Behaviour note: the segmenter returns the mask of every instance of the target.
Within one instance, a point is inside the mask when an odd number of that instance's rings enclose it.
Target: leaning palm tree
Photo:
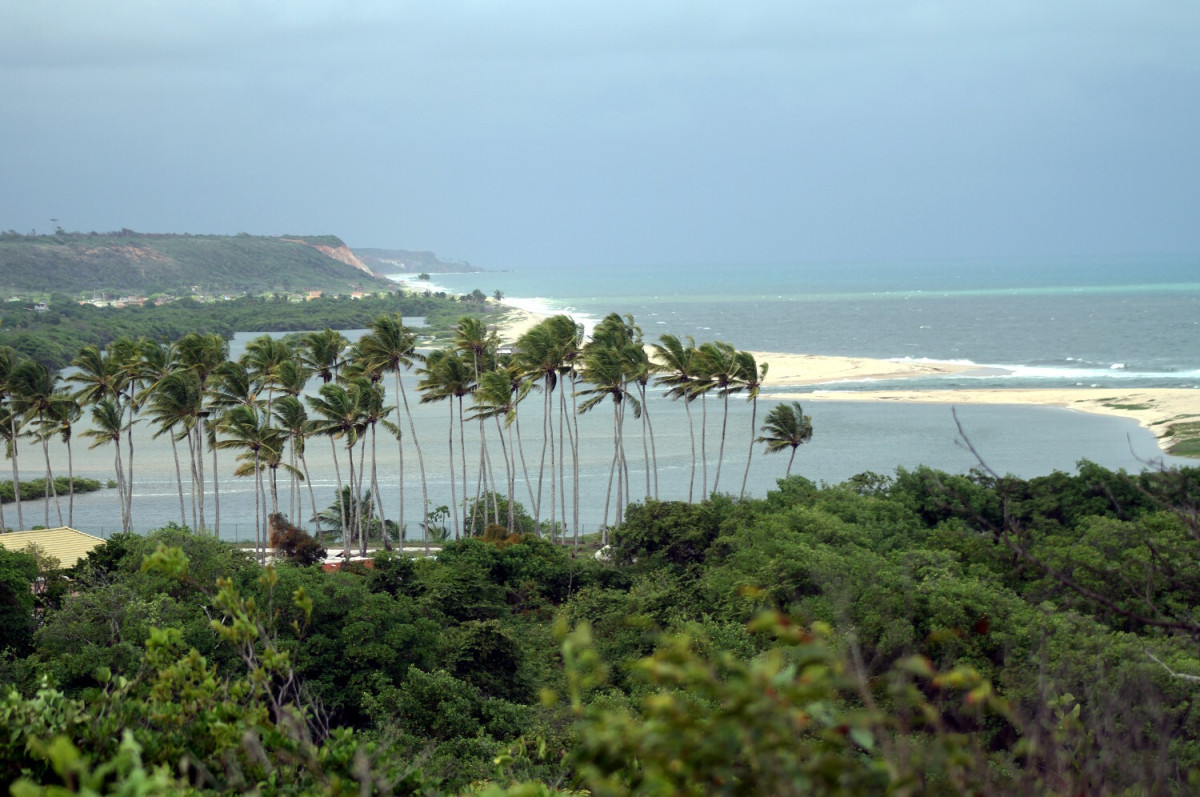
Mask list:
[[[220,429],[225,438],[215,443],[219,448],[239,450],[242,459],[249,462],[249,468],[238,468],[235,475],[253,475],[255,480],[254,488],[255,498],[255,542],[261,560],[265,558],[266,542],[263,531],[264,488],[261,471],[261,465],[264,458],[271,457],[272,447],[282,448],[278,431],[271,427],[269,418],[258,406],[240,405],[230,409],[219,421]]]
[[[316,424],[309,419],[304,406],[296,396],[286,395],[277,400],[274,407],[274,417],[278,427],[288,439],[293,458],[293,468],[298,462],[300,469],[300,478],[307,484],[312,514],[316,515],[315,495],[305,457],[305,444],[310,435],[314,433]],[[300,502],[297,497],[295,516],[300,517]]]
[[[343,485],[335,440],[342,439],[349,454],[349,477],[352,497],[356,486],[353,451],[364,429],[363,392],[332,381],[321,386],[317,396],[305,396],[305,400],[319,417],[313,429],[313,434],[323,434],[330,438],[335,474],[340,495]],[[349,517],[342,517],[343,547],[348,553],[352,530],[349,525]]]
[[[696,350],[694,340],[688,335],[686,347],[675,335],[665,334],[660,337],[661,344],[652,344],[656,359],[655,369],[659,374],[654,384],[668,387],[667,395],[673,399],[683,399],[686,411],[691,449],[691,464],[689,481],[688,502],[692,502],[694,498],[694,484],[696,472],[696,443],[690,405],[697,395],[692,389],[698,373],[694,360]]]
[[[396,390],[408,419],[409,435],[417,455],[422,488],[422,522],[429,507],[429,501],[424,461],[400,372],[411,368],[422,357],[415,352],[416,334],[404,325],[402,317],[398,314],[381,315],[372,322],[370,329],[360,340],[357,347],[357,354],[366,368],[393,372]],[[404,468],[403,443],[398,434],[397,438],[399,458],[399,496],[400,512],[397,520],[402,530],[404,525]],[[398,427],[400,422],[400,404],[396,407]],[[428,539],[426,534],[425,545],[428,554]]]
[[[495,356],[499,343],[499,338],[494,329],[490,330],[480,319],[468,316],[459,318],[452,344],[455,349],[471,361],[474,381],[478,383],[481,372],[491,369],[495,363]],[[483,418],[479,418],[480,456],[475,500],[472,504],[472,513],[477,512],[481,502],[480,497],[486,491],[491,492],[493,499],[493,516],[498,513],[495,500],[494,476],[489,473],[488,464],[490,460],[487,446],[486,429]],[[487,521],[487,505],[484,501],[485,526]],[[475,528],[475,517],[470,519],[470,527]],[[490,490],[486,482],[490,477],[492,482]],[[466,493],[466,485],[464,485],[464,498]]]
[[[93,408],[93,419],[97,418],[95,412],[101,401],[108,400],[112,405],[104,410],[105,416],[110,409],[123,416],[125,411],[127,376],[122,364],[121,357],[127,346],[117,345],[115,341],[105,351],[94,345],[84,346],[71,363],[75,370],[65,380],[77,386],[74,398],[82,404]],[[127,477],[119,480],[122,526],[125,531],[131,530],[131,518]],[[123,420],[118,425],[124,434],[125,424]],[[117,457],[121,459],[123,469],[124,461],[118,447]]]
[[[300,361],[320,377],[323,384],[327,384],[335,378],[343,360],[343,354],[349,344],[347,339],[340,332],[327,328],[322,331],[311,331],[302,335],[297,355]]]
[[[550,524],[553,535],[554,519],[555,483],[554,479],[555,459],[553,416],[553,393],[557,386],[565,359],[567,338],[562,333],[568,323],[574,330],[574,321],[567,316],[555,316],[542,321],[524,333],[516,343],[517,361],[522,370],[532,378],[541,378],[544,393],[543,404],[543,442],[539,468],[536,500],[534,504],[534,524],[539,534],[542,508],[542,491],[547,449],[550,453],[551,488],[550,493]]]
[[[6,420],[3,434],[6,440],[8,455],[11,461],[13,478],[12,482],[19,529],[24,528],[20,489],[18,460],[19,452],[19,426],[23,421],[18,413],[13,411],[10,405],[11,399],[11,374],[21,360],[19,356],[11,347],[0,347],[0,408],[3,412]],[[0,527],[5,525],[0,518]]]
[[[744,385],[739,381],[740,372],[736,351],[732,345],[722,341],[701,343],[697,356],[704,378],[697,388],[705,393],[715,389],[723,399],[723,413],[717,466],[711,491],[715,493],[718,489],[726,437],[728,417],[728,399],[730,394],[742,390]]]
[[[268,392],[266,412],[270,414],[275,393],[282,387],[284,363],[292,359],[292,352],[287,342],[267,335],[261,335],[248,343],[245,352],[239,361],[245,367],[252,378],[266,386]]]
[[[755,440],[767,444],[765,453],[771,453],[790,448],[791,452],[785,476],[789,476],[797,447],[811,439],[813,433],[811,418],[803,413],[800,403],[794,401],[776,406],[768,413],[761,431],[764,433]]]
[[[100,398],[91,407],[92,426],[80,434],[95,441],[88,448],[94,449],[107,443],[114,443],[115,459],[114,463],[123,531],[131,531],[131,523],[125,500],[125,475],[121,450],[123,427],[123,413],[114,397]]]
[[[195,438],[203,402],[203,392],[200,380],[195,372],[188,370],[176,370],[159,379],[150,391],[147,413],[148,419],[158,429],[153,435],[154,440],[165,434],[170,438],[176,474],[181,523],[186,526],[186,515],[182,476],[177,445],[179,440],[187,439],[192,511],[192,528],[199,528],[197,509],[197,446]]]
[[[46,467],[44,489],[44,524],[49,527],[49,508],[51,495],[53,495],[60,527],[63,523],[61,505],[55,486],[49,452],[49,439],[54,435],[53,425],[47,421],[56,414],[57,389],[60,376],[56,373],[52,373],[43,363],[27,360],[20,363],[10,376],[13,410],[22,413],[30,420],[36,419],[37,425],[33,434],[41,443]]]
[[[73,454],[72,441],[74,426],[80,419],[82,411],[79,403],[68,390],[60,388],[52,401],[51,410],[53,426],[50,431],[57,434],[65,446],[67,452],[69,497],[68,502],[68,526],[74,526],[73,514],[75,486],[73,471]],[[4,525],[0,519],[0,526]]]
[[[455,539],[461,536],[454,462],[454,430],[455,412],[454,399],[458,400],[458,420],[464,493],[464,502],[467,480],[463,420],[463,398],[475,389],[471,364],[453,350],[439,349],[426,354],[425,364],[418,372],[423,376],[417,387],[422,392],[421,403],[429,403],[449,399],[450,406],[448,439],[451,482],[451,497],[452,509],[455,519]]]
[[[512,428],[517,412],[517,395],[512,389],[509,373],[503,367],[481,373],[478,387],[473,396],[473,408],[468,420],[493,418],[496,422],[505,468],[508,509],[507,527],[511,530],[514,526],[515,480],[515,453],[512,441]],[[508,430],[509,437],[507,443],[503,431]],[[501,418],[505,420],[501,428]]]
[[[140,354],[140,346],[146,339],[137,340],[127,337],[122,337],[110,342],[106,353],[116,364],[118,371],[122,378],[123,394],[123,406],[127,417],[125,428],[127,449],[126,470],[126,503],[131,525],[134,469],[134,437],[133,433],[141,403],[138,397],[142,386],[147,383],[150,377],[146,372]]]
[[[217,455],[212,420],[213,414],[208,404],[209,392],[217,368],[228,360],[228,343],[221,335],[214,333],[192,333],[177,340],[173,348],[175,367],[189,370],[196,374],[204,393],[204,404],[199,411],[199,424],[195,432],[197,443],[196,466],[199,491],[200,526],[205,528],[205,480],[203,450],[205,443],[209,445],[213,457],[214,535],[219,536],[220,530],[219,495],[219,472],[217,468]]]
[[[613,411],[613,441],[614,453],[610,469],[602,530],[604,537],[603,542],[607,543],[608,521],[614,474],[617,481],[616,525],[622,523],[624,503],[628,498],[622,429],[626,404],[632,406],[636,417],[642,411],[637,398],[629,393],[627,361],[620,348],[605,344],[605,339],[594,337],[592,342],[585,347],[581,371],[582,381],[593,386],[579,391],[579,395],[587,398],[579,404],[578,413],[586,413],[608,398],[612,399]]]
[[[758,364],[752,353],[744,351],[739,351],[737,357],[739,372],[739,380],[746,390],[748,400],[752,405],[752,414],[750,428],[750,440],[747,461],[743,476],[743,480],[739,497],[744,496],[753,452],[754,436],[756,427],[757,400],[768,371],[768,363]]]

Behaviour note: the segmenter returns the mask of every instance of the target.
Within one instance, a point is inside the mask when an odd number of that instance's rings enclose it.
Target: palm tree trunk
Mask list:
[[[397,520],[401,547],[403,546],[406,529],[404,517],[405,504],[404,499],[404,462],[402,434],[400,430],[401,413],[399,403],[396,407],[397,420],[396,427],[396,434],[398,450],[398,470],[399,512]],[[396,368],[395,377],[398,394],[400,385],[399,368]]]
[[[315,500],[315,493],[312,484],[309,471],[303,451],[299,452],[299,460],[310,497],[310,504],[312,512],[312,517],[316,518],[317,510]],[[318,541],[323,543],[323,533],[320,527],[320,523],[317,521]]]
[[[359,448],[358,489],[353,494],[353,515],[356,519],[360,550],[360,555],[365,557],[367,552],[367,542],[368,528],[367,517],[373,496],[367,496],[366,506],[364,507],[362,483],[366,476],[365,457],[367,440],[367,436],[363,435]],[[353,451],[350,457],[353,461]]]
[[[565,389],[560,391],[559,412],[559,428],[558,432],[559,442],[559,466],[560,504],[562,521],[565,528],[567,521],[566,495],[567,491],[565,479],[567,436],[564,432],[566,409],[566,398]]]
[[[642,405],[641,417],[642,425],[642,434],[643,452],[646,468],[646,476],[645,474],[646,488],[645,497],[648,501],[652,497],[651,488],[651,471],[655,469],[648,449],[647,430],[648,419],[644,385],[643,387],[639,382],[638,387]],[[655,473],[655,481],[657,478],[657,473]]]
[[[691,462],[689,482],[688,503],[693,503],[694,499],[694,478],[696,474],[696,446],[694,430],[694,424],[690,409],[690,399],[686,398],[683,399],[688,422],[691,456]]]
[[[49,527],[49,504],[51,495],[53,495],[57,512],[58,522],[58,526],[62,527],[62,518],[61,507],[53,479],[51,464],[49,455],[48,436],[43,436],[41,441],[46,465],[46,471],[44,487],[45,526]]]
[[[212,449],[213,464],[214,512],[214,534],[219,540],[220,536],[220,519],[219,496],[219,476],[217,447],[214,442]]]
[[[550,396],[550,400],[547,406],[547,428],[549,432],[550,467],[550,494],[549,499],[550,513],[549,528],[550,540],[554,542],[556,531],[556,490],[557,484],[555,476],[556,457],[554,433],[553,412],[554,407],[553,396]]]
[[[25,530],[20,492],[19,471],[18,463],[19,441],[17,434],[15,414],[10,412],[10,438],[12,445],[12,454],[11,461],[12,465],[14,500],[16,507],[18,522],[18,530]]]
[[[641,394],[642,404],[642,411],[649,437],[650,445],[650,453],[653,472],[653,499],[659,500],[659,489],[657,465],[657,456],[655,440],[652,423],[649,417],[649,404],[647,400],[647,390],[645,385],[639,385]]]
[[[551,414],[551,389],[548,376],[545,380],[542,427],[543,440],[539,468],[539,476],[537,484],[537,496],[534,509],[535,517],[535,528],[541,536],[541,512],[542,490],[547,445],[552,435],[552,426],[550,422]]]
[[[336,479],[337,483],[337,498],[339,509],[344,555],[348,555],[349,549],[347,545],[348,535],[348,525],[346,501],[344,499],[343,488],[343,484],[340,473],[340,466],[338,461],[336,444],[331,434],[330,440]]]
[[[792,451],[789,460],[787,468],[785,472],[785,478],[790,477],[790,472],[794,459],[797,450],[797,446],[792,446]]]
[[[572,464],[573,472],[572,513],[574,548],[578,551],[580,530],[579,517],[579,448],[580,444],[578,424],[578,412],[576,392],[576,372],[572,364],[570,377],[572,392],[572,409],[571,414],[572,436]]]
[[[526,461],[523,450],[523,445],[519,425],[520,414],[518,409],[514,415],[513,424],[516,432],[517,446],[517,452],[520,456],[522,471],[527,488],[530,500],[530,508],[536,512],[537,507],[534,498],[532,483],[529,477]],[[515,458],[516,454],[514,454],[514,471],[515,469]],[[536,518],[535,518],[535,531],[537,527]]]
[[[757,396],[752,397],[752,416],[750,430],[751,430],[747,461],[740,493],[739,498],[744,498],[753,452],[753,448],[755,436],[757,403]]]
[[[174,463],[177,479],[177,486],[179,506],[181,515],[180,523],[183,527],[187,525],[185,506],[183,495],[181,469],[178,456],[177,445],[174,435],[170,433]]]
[[[134,448],[132,432],[133,428],[133,420],[134,410],[132,397],[129,402],[129,423],[127,427],[128,453],[127,462],[128,464],[126,476],[126,507],[127,515],[129,519],[130,531],[132,531],[132,496],[134,472]]]
[[[723,453],[726,437],[728,413],[728,392],[723,396],[724,410],[721,431],[721,438],[719,448],[717,467],[713,485],[713,492],[717,492],[723,458]]]
[[[120,506],[122,526],[123,531],[128,531],[128,520],[125,512],[124,499],[125,481],[123,464],[120,452],[120,443],[119,436],[115,443],[115,467],[117,479],[117,487],[120,497]]]
[[[602,529],[603,538],[602,542],[607,545],[608,533],[608,522],[614,475],[615,473],[617,481],[617,502],[620,503],[621,497],[620,449],[619,430],[619,403],[614,400],[613,407],[613,442],[614,448],[606,493],[606,498]]]
[[[512,460],[512,436],[511,425],[509,429],[508,441],[505,440],[504,429],[500,422],[499,416],[495,416],[498,437],[500,442],[505,465],[505,482],[508,505],[506,528],[511,532],[515,532],[514,526],[515,514],[514,510],[515,472],[515,464]],[[499,517],[497,517],[497,523],[499,523]]]
[[[465,426],[463,418],[464,414],[463,409],[463,397],[459,395],[458,400],[459,442],[460,458],[462,469],[463,500],[465,505],[467,488],[468,482],[465,449]],[[451,402],[453,407],[453,398]]]
[[[67,453],[68,457],[69,500],[68,521],[68,526],[73,527],[74,482],[73,473],[73,459],[71,441],[69,435],[66,440]],[[0,528],[3,528],[3,521],[0,517]]]
[[[456,484],[456,475],[454,461],[454,414],[453,399],[449,405],[448,443],[449,451],[449,460],[451,483],[451,513],[454,518],[455,540],[460,539],[460,520],[457,509]]]
[[[395,375],[398,392],[401,396],[405,413],[408,417],[411,438],[417,453],[422,487],[422,524],[425,528],[426,514],[429,508],[429,503],[425,470],[423,462],[423,457],[416,434],[415,427],[398,368]],[[403,461],[401,457],[401,515],[400,522],[403,529]],[[429,553],[428,533],[426,527],[424,536],[425,554]]]
[[[259,456],[256,448],[254,462],[254,482],[253,487],[255,495],[255,544],[258,551],[260,564],[265,563],[265,547],[262,543],[262,505],[261,501],[262,491],[262,483]]]
[[[371,482],[370,505],[374,507],[373,516],[379,520],[381,532],[381,542],[384,549],[389,549],[386,530],[384,526],[385,515],[378,489],[377,456],[376,423],[371,422],[370,445],[372,458],[371,469]]]
[[[702,500],[709,496],[707,477],[707,462],[706,445],[707,427],[706,394],[701,392],[702,413],[701,450],[702,480]]]
[[[201,431],[203,420],[198,418],[188,431],[189,454],[191,473],[191,486],[194,511],[198,511],[198,525],[196,530],[199,534],[204,530],[206,523],[204,502],[203,453],[203,442]]]

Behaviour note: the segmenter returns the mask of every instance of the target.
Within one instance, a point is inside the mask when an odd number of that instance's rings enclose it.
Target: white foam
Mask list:
[[[511,297],[505,296],[502,303],[508,306],[542,316],[550,316],[562,314],[568,315],[583,326],[585,335],[590,337],[600,319],[589,314],[576,311],[573,307],[562,305],[543,297]]]

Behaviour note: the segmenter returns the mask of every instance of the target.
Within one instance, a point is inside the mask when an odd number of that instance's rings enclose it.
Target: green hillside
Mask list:
[[[27,295],[53,291],[71,294],[96,291],[119,295],[164,293],[173,294],[319,290],[333,292],[390,287],[392,283],[369,274],[345,244],[335,236],[286,236],[150,234],[124,230],[114,233],[58,233],[54,235],[23,235],[11,231],[0,234],[0,294]]]

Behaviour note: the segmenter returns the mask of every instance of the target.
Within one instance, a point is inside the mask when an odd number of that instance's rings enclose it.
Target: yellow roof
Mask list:
[[[38,555],[48,555],[58,560],[62,568],[68,568],[74,565],[92,550],[105,542],[102,538],[87,534],[68,527],[60,527],[48,529],[0,533],[0,546],[12,551],[25,551],[31,543],[36,547]]]

